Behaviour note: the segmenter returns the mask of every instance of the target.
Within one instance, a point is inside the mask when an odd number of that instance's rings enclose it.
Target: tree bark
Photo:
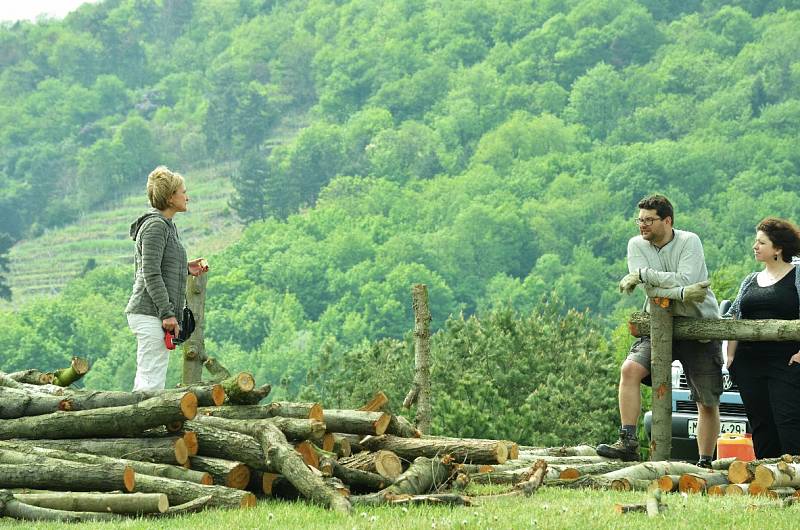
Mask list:
[[[559,478],[564,479],[575,479],[581,476],[592,474],[602,474],[626,468],[636,463],[613,461],[590,464],[573,465],[575,466],[552,464],[548,467],[556,467],[559,471]]]
[[[498,441],[475,441],[468,439],[451,439],[447,441],[439,441],[432,439],[402,438],[390,435],[367,437],[362,441],[362,445],[372,451],[383,449],[390,450],[405,460],[412,460],[420,456],[425,456],[431,458],[450,454],[456,462],[474,463],[501,464],[507,460],[507,447],[505,443]]]
[[[519,446],[520,458],[535,458],[543,456],[558,457],[598,457],[595,447],[586,445],[580,445],[576,446],[566,446],[546,448],[523,446]]]
[[[79,357],[73,357],[70,366],[66,368],[58,370],[54,373],[53,384],[63,387],[69,386],[83,377],[89,370],[89,364],[87,360]]]
[[[399,495],[417,495],[425,493],[444,484],[450,476],[450,467],[443,464],[438,458],[431,459],[424,457],[418,457],[400,477],[391,485],[378,492],[371,494],[351,497],[353,504],[376,505],[389,503]]]
[[[190,459],[192,469],[205,472],[211,475],[214,484],[223,485],[230,488],[239,489],[243,489],[249,484],[250,478],[250,468],[241,462],[209,457],[195,456]]]
[[[339,464],[350,469],[365,471],[377,474],[380,476],[393,481],[402,474],[403,469],[402,464],[398,456],[393,452],[386,450],[380,450],[372,452],[365,452],[345,458],[339,460]]]
[[[165,513],[169,507],[168,497],[164,494],[158,493],[133,493],[124,495],[101,493],[73,492],[65,492],[54,494],[14,494],[15,499],[28,505],[57,510],[74,511],[100,512],[138,515],[152,513]]]
[[[13,441],[9,442],[0,442],[0,450],[5,449],[28,455],[37,455],[41,457],[52,458],[87,464],[99,465],[108,464],[122,464],[133,468],[136,473],[151,475],[180,480],[185,480],[201,484],[212,484],[212,477],[206,472],[189,469],[176,465],[155,463],[80,452],[35,446],[38,441],[34,441],[30,444],[22,441]]]
[[[667,493],[674,492],[678,492],[679,485],[680,475],[676,475],[665,475],[654,480],[656,486],[663,492]]]
[[[230,372],[213,357],[207,357],[203,364],[207,371],[211,374],[213,382],[218,383],[224,380],[229,378],[231,376]]]
[[[415,426],[404,417],[399,415],[392,415],[388,426],[384,434],[390,434],[401,437],[414,438],[419,438],[422,434]]]
[[[202,378],[203,363],[206,359],[204,340],[205,308],[206,290],[208,275],[204,274],[200,276],[189,276],[186,287],[186,304],[193,314],[195,322],[195,328],[191,336],[182,345],[183,356],[182,377],[182,385],[198,384]]]
[[[685,317],[674,317],[674,328],[673,335],[674,339],[707,340],[766,341],[800,341],[800,320],[763,320],[697,319]],[[637,337],[649,335],[652,315],[644,312],[637,312],[632,314],[629,320],[629,327],[631,334]]]
[[[318,403],[305,403],[283,402],[274,402],[268,405],[271,416],[277,416],[295,418],[308,419],[325,420],[322,406]]]
[[[147,493],[165,493],[168,497],[171,505],[180,504],[189,502],[196,498],[208,495],[212,497],[208,504],[209,507],[232,508],[247,508],[254,507],[256,502],[255,496],[251,492],[215,485],[202,485],[189,482],[145,475],[137,475],[136,490]]]
[[[688,463],[678,462],[661,461],[659,462],[645,462],[601,475],[586,475],[573,480],[565,481],[553,481],[548,484],[571,488],[588,487],[593,488],[609,488],[614,480],[621,479],[638,479],[652,481],[664,475],[681,475],[685,473],[703,473],[707,470]]]
[[[348,438],[337,433],[330,433],[333,439],[333,446],[331,450],[333,452],[340,458],[344,458],[348,457],[352,455],[352,447],[349,439]]]
[[[390,422],[391,418],[389,414],[382,412],[375,412],[340,409],[324,409],[324,420],[328,430],[334,432],[348,433],[364,435],[379,435],[384,434]]]
[[[731,483],[741,484],[751,482],[755,476],[755,471],[758,466],[766,464],[776,464],[779,462],[796,463],[800,462],[800,457],[794,458],[785,454],[783,457],[762,459],[753,461],[736,461],[730,464],[728,471],[728,476]]]
[[[0,439],[21,438],[80,438],[90,436],[117,436],[134,433],[173,421],[193,418],[197,409],[197,398],[192,392],[160,396],[133,405],[73,412],[57,412],[40,416],[3,420],[0,424]]]
[[[332,475],[340,479],[354,490],[362,492],[373,492],[385,488],[394,481],[373,472],[357,469],[350,468],[343,465],[335,459],[330,457],[326,457],[320,460],[320,468],[330,468]]]
[[[59,396],[53,396],[45,394],[36,394],[22,390],[0,386],[0,419],[10,419],[19,418],[27,416],[35,416],[52,413],[63,409],[66,399]]]
[[[188,461],[188,451],[182,437],[173,437],[171,438],[119,438],[97,439],[39,439],[25,440],[31,445],[39,447],[119,458],[164,464],[183,465]]]
[[[673,319],[671,309],[662,307],[651,298],[650,302],[651,330],[651,365],[650,369],[652,381],[652,419],[650,453],[652,461],[668,461],[671,455],[672,435],[672,388],[671,377],[673,326]]]
[[[0,488],[15,488],[20,487],[54,489],[81,491],[111,491],[120,489],[129,492],[134,491],[138,478],[133,469],[123,465],[87,465],[53,459],[44,459],[42,463],[6,464],[0,464]]]

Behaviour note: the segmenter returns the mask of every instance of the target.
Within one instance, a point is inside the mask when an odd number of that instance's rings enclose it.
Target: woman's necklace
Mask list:
[[[790,271],[793,267],[790,265],[774,273],[770,271],[766,268],[762,271],[764,278],[771,282],[777,282]]]

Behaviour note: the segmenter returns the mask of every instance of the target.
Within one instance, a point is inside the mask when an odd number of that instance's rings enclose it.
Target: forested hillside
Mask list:
[[[191,177],[192,167],[235,160],[233,211],[250,225],[240,240],[211,257],[207,331],[208,349],[235,369],[246,369],[279,385],[275,393],[356,401],[383,381],[409,381],[410,365],[391,357],[412,325],[410,285],[427,283],[441,352],[506,357],[486,365],[474,362],[449,383],[480,386],[511,364],[531,378],[516,396],[450,392],[464,403],[498,403],[517,412],[565,364],[517,366],[507,360],[525,350],[514,339],[480,346],[481,330],[504,337],[551,336],[540,329],[557,329],[570,308],[591,313],[578,317],[590,341],[562,348],[555,338],[537,352],[570,360],[592,351],[602,388],[592,389],[598,402],[613,403],[613,357],[624,337],[611,338],[624,313],[641,302],[639,295],[621,298],[615,284],[625,272],[625,242],[637,232],[632,220],[638,198],[653,191],[666,193],[676,206],[675,226],[700,233],[718,298],[733,297],[740,278],[753,267],[749,245],[756,221],[769,214],[800,220],[800,3],[796,0],[685,1],[627,0],[390,0],[238,0],[110,0],[82,8],[61,21],[0,27],[0,230],[19,240],[132,192],[141,193],[145,176],[155,163],[167,163]],[[60,296],[31,302],[17,312],[1,315],[0,346],[6,370],[47,364],[79,352],[97,360],[86,385],[127,389],[132,378],[134,346],[122,313],[130,284],[129,267],[100,268],[69,285]],[[324,384],[326,373],[363,382],[359,396]],[[281,139],[276,126],[296,118],[304,125],[294,137]],[[443,416],[465,422],[452,406]]]

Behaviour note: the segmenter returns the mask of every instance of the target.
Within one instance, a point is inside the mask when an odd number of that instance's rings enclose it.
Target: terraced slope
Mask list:
[[[11,249],[9,282],[13,295],[12,308],[34,296],[55,294],[70,280],[81,274],[92,259],[97,266],[110,265],[133,268],[133,244],[128,235],[130,223],[149,206],[143,192],[120,201],[118,205],[88,213],[70,226],[49,230],[37,238],[20,241]],[[242,227],[234,212],[228,206],[228,201],[233,193],[233,187],[229,178],[224,175],[230,172],[226,166],[204,170],[185,172],[191,209],[175,218],[190,257],[208,256],[220,250],[239,237]]]

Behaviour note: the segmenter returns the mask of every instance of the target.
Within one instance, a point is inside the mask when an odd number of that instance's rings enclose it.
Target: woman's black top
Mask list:
[[[741,318],[746,319],[767,319],[796,320],[800,311],[800,304],[795,283],[796,272],[793,267],[781,280],[770,286],[760,287],[755,279],[752,285],[743,296],[741,302]],[[737,348],[737,355],[741,352],[757,352],[762,355],[791,356],[800,349],[800,342],[777,341],[749,342],[739,341]]]

